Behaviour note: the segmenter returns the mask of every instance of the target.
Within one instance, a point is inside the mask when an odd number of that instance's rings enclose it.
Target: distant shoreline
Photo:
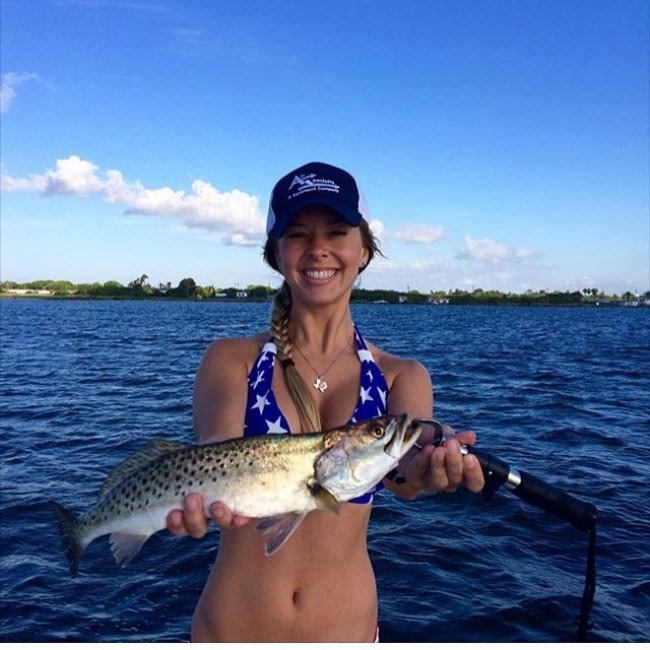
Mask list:
[[[450,300],[441,302],[368,300],[353,297],[350,303],[381,306],[392,305],[416,305],[424,307],[444,307],[473,306],[504,307],[541,307],[600,308],[640,307],[650,307],[650,301],[644,300],[627,302],[620,300],[611,300],[569,301],[557,302],[520,299],[482,301],[469,298],[461,301]],[[272,298],[238,297],[207,297],[194,296],[190,297],[174,296],[95,296],[71,294],[65,295],[56,294],[51,292],[30,292],[20,293],[0,292],[0,300],[37,300],[60,301],[119,302],[127,301],[209,303],[235,304],[270,303]]]
[[[84,284],[78,284],[65,280],[39,280],[23,283],[8,281],[0,282],[0,297],[87,300],[171,300],[221,302],[270,302],[278,291],[277,287],[258,285],[250,285],[245,288],[235,287],[217,288],[213,286],[199,286],[192,277],[183,278],[174,288],[170,282],[152,286],[147,275],[143,274],[126,285],[114,280]],[[622,296],[606,294],[594,286],[572,291],[544,290],[527,290],[522,294],[477,288],[470,291],[457,288],[446,291],[434,290],[425,293],[416,290],[398,291],[390,289],[366,289],[358,287],[353,289],[351,299],[353,303],[377,304],[418,304],[438,306],[453,305],[522,306],[571,306],[575,307],[632,306],[650,307],[650,291],[640,294],[627,291]]]

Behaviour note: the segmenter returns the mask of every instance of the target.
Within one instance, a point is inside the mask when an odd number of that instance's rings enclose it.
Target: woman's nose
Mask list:
[[[314,259],[321,259],[329,254],[329,250],[323,237],[313,236],[315,237],[310,238],[307,253]]]

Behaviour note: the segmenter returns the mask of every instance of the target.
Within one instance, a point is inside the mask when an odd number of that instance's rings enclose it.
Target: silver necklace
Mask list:
[[[332,361],[323,372],[317,371],[296,342],[294,345],[311,369],[316,374],[316,378],[312,386],[323,394],[328,388],[328,384],[324,377],[332,367],[336,361],[340,358],[343,353],[348,348],[349,344],[347,344],[340,350]]]

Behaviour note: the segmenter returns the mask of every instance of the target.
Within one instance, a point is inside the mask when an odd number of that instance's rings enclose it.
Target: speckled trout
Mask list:
[[[166,527],[166,517],[170,510],[182,507],[183,498],[190,493],[202,493],[206,509],[213,501],[222,501],[236,514],[260,519],[256,527],[266,536],[265,551],[268,556],[279,550],[310,512],[317,509],[338,512],[341,503],[368,492],[393,468],[416,441],[420,433],[420,426],[409,423],[406,415],[380,417],[319,433],[252,436],[203,445],[188,445],[171,441],[154,440],[116,467],[102,485],[96,504],[79,518],[59,503],[52,502],[72,576],[76,575],[82,555],[88,545],[98,537],[109,534],[111,549],[116,562],[123,565],[132,560],[153,533]]]

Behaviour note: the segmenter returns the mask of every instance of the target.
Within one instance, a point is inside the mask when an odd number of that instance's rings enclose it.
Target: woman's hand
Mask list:
[[[392,490],[406,498],[412,498],[422,491],[433,493],[444,491],[452,492],[462,485],[472,492],[479,492],[485,484],[483,473],[478,459],[471,454],[461,454],[460,444],[473,445],[476,440],[476,434],[471,431],[460,432],[456,435],[450,427],[443,425],[445,443],[438,446],[433,445],[434,431],[430,427],[425,428],[418,441],[419,451],[414,448],[400,463],[399,472],[406,480],[399,490]]]
[[[210,519],[205,515],[203,497],[197,493],[192,493],[185,496],[183,509],[174,509],[167,514],[167,529],[173,534],[180,536],[188,535],[197,539],[203,537],[209,528]],[[210,517],[220,529],[224,530],[242,527],[251,520],[240,515],[233,514],[227,506],[219,501],[210,504],[208,511]]]
[[[478,459],[472,454],[463,455],[460,450],[460,444],[474,444],[477,436],[471,431],[466,431],[448,437],[442,446],[435,447],[427,443],[403,470],[404,475],[409,483],[420,486],[423,490],[433,493],[443,491],[452,492],[462,485],[472,492],[479,492],[484,486],[483,473]]]

